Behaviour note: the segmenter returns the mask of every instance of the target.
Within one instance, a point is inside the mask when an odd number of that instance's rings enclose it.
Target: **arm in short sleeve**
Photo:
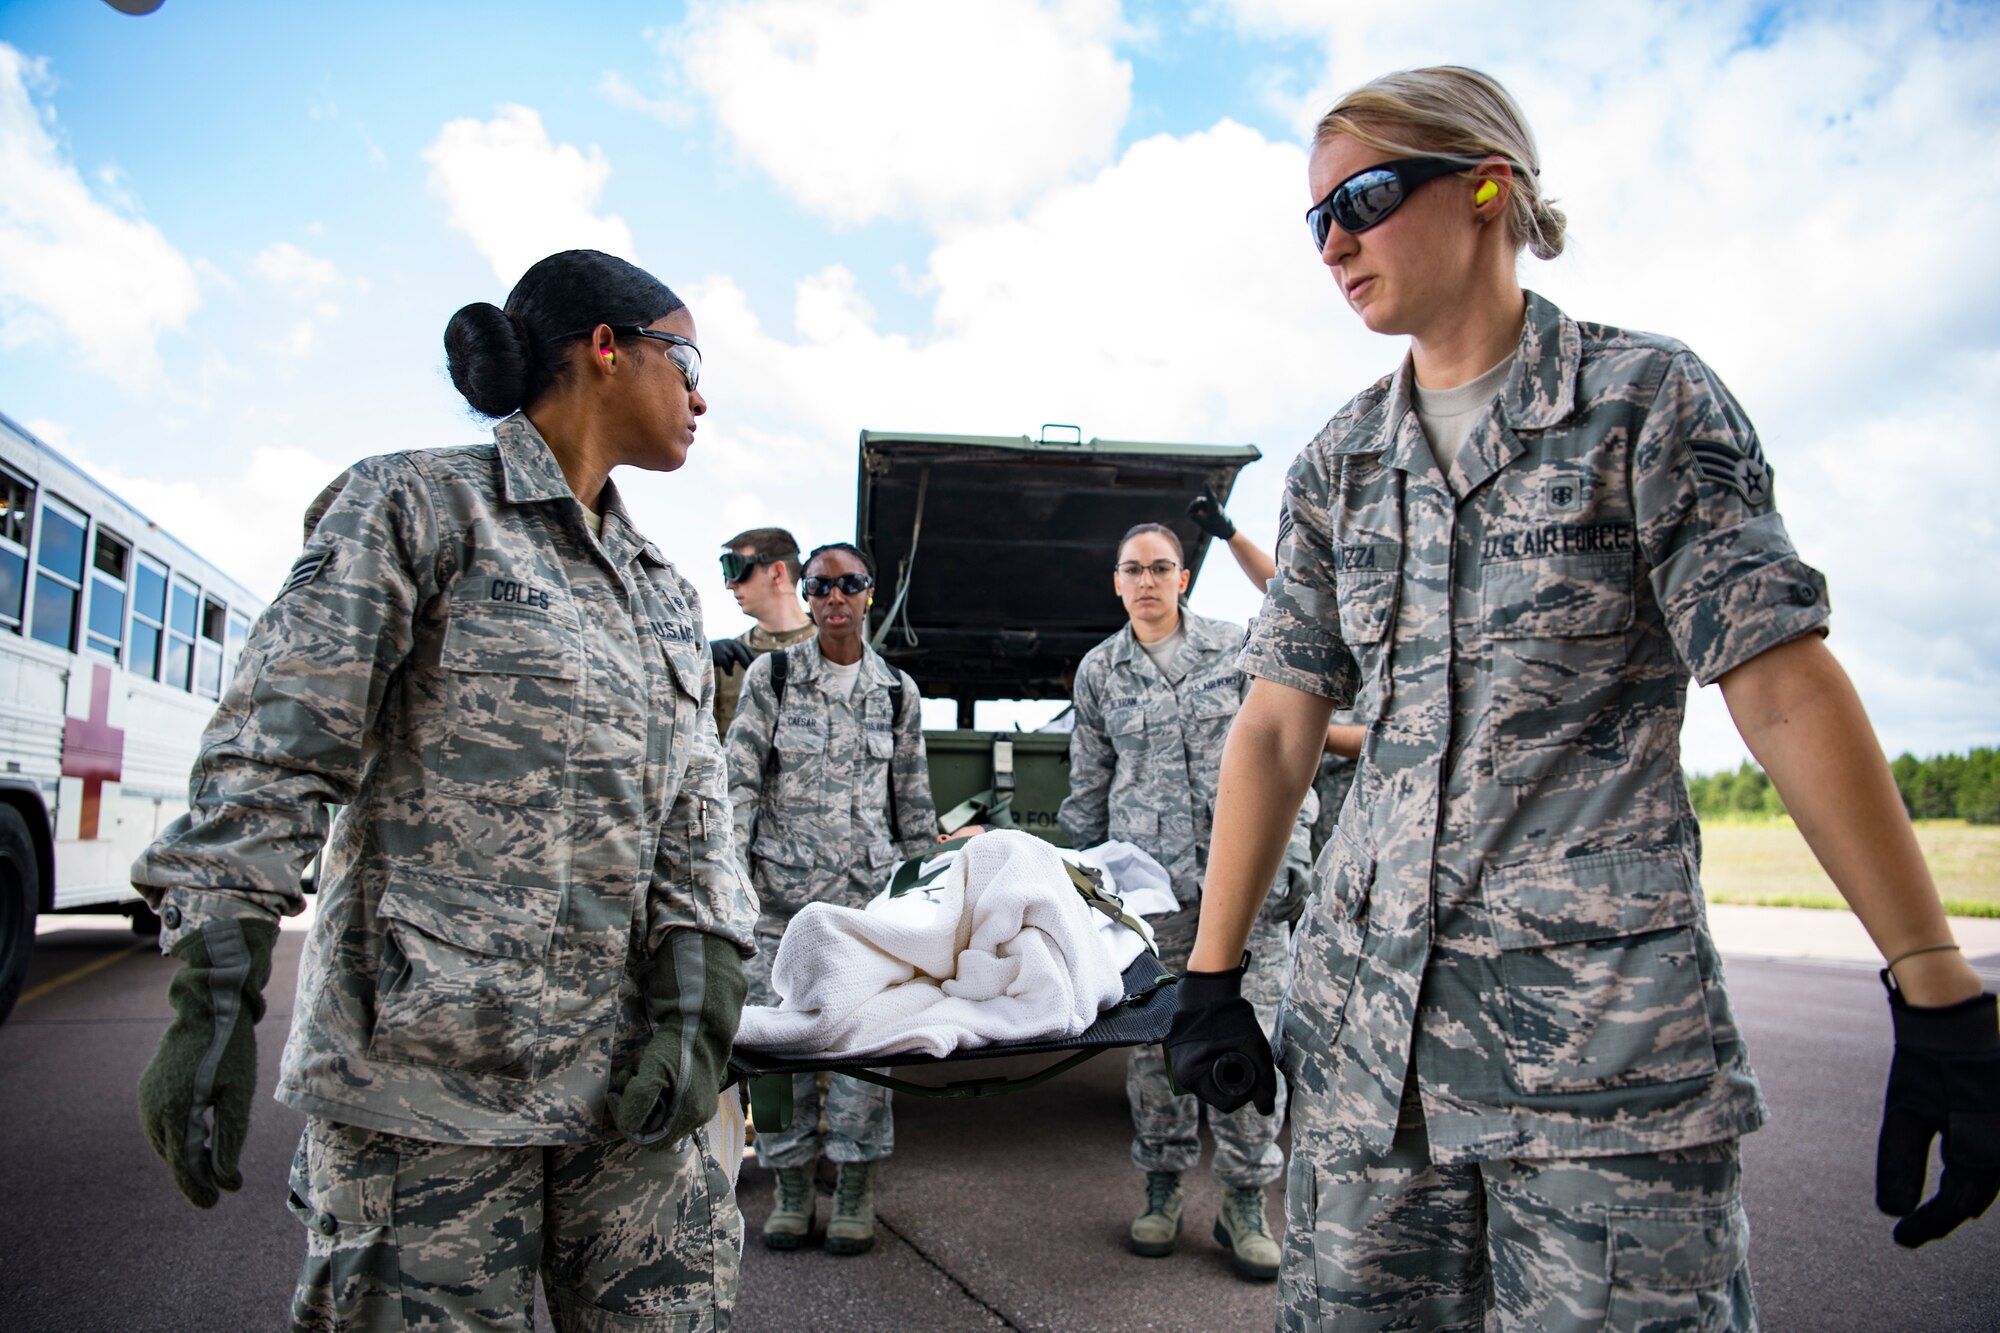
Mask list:
[[[689,761],[659,840],[652,883],[649,890],[647,957],[656,953],[669,929],[692,928],[730,941],[746,959],[754,952],[753,934],[759,905],[742,860],[736,853],[727,767],[721,742],[712,725],[715,685],[697,591],[683,579],[678,590],[687,603],[696,632],[695,655],[703,670],[703,688],[689,742]]]
[[[731,806],[736,856],[746,876],[750,865],[750,846],[755,836],[757,816],[776,723],[776,700],[770,677],[772,661],[783,649],[759,657],[746,671],[736,715],[727,736],[726,751],[729,800]]]
[[[165,950],[210,919],[292,915],[303,909],[300,874],[326,842],[329,804],[351,803],[390,681],[411,652],[416,612],[438,592],[439,529],[430,488],[409,457],[392,455],[359,463],[324,490],[307,512],[305,549],[278,597],[259,618],[221,702],[202,739],[190,780],[189,808],[134,862],[132,884],[154,907],[175,906],[178,921],[160,936]]]
[[[1083,848],[1103,843],[1108,835],[1108,794],[1116,759],[1104,726],[1100,695],[1105,669],[1101,657],[1090,657],[1079,667],[1073,691],[1075,721],[1070,740],[1070,790],[1059,808],[1058,823],[1072,847]]]
[[[1354,655],[1340,636],[1330,503],[1332,494],[1325,455],[1310,447],[1294,463],[1287,477],[1276,559],[1277,571],[1269,586],[1262,609],[1252,623],[1242,661],[1244,672],[1333,700],[1337,706],[1351,705],[1361,681]]]
[[[1798,557],[1773,500],[1771,473],[1749,421],[1714,373],[1689,351],[1672,356],[1632,452],[1632,481],[1641,550],[1674,647],[1693,676],[1705,685],[1771,647],[1811,632],[1824,633],[1829,612],[1824,577]]]

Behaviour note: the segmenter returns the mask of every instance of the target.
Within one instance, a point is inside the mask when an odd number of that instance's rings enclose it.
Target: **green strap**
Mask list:
[[[948,867],[939,867],[927,874],[920,874],[923,863],[945,853],[964,847],[972,838],[968,836],[950,840],[938,845],[919,856],[910,858],[902,862],[892,876],[889,888],[889,896],[895,899],[914,889],[924,887],[939,878]]]
[[[1142,940],[1148,938],[1147,933],[1137,918],[1124,911],[1122,900],[1102,888],[1100,873],[1093,868],[1079,867],[1065,860],[1063,864],[1074,886],[1089,906],[1139,934]]]

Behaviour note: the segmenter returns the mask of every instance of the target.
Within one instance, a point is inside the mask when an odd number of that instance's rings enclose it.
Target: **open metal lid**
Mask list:
[[[1122,626],[1127,618],[1112,589],[1112,568],[1117,540],[1137,523],[1162,522],[1180,535],[1197,578],[1210,540],[1186,516],[1187,505],[1204,490],[1226,503],[1239,470],[1262,455],[1253,445],[1202,445],[1083,439],[1077,428],[1049,426],[1040,438],[860,432],[857,542],[877,564],[879,586],[869,620],[870,639],[890,662],[909,672],[927,699],[1067,698],[1070,674],[1084,653]]]

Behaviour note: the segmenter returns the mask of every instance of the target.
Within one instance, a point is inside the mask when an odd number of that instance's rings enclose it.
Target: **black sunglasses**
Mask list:
[[[848,573],[836,577],[820,576],[808,576],[801,581],[800,586],[805,596],[811,600],[827,596],[836,588],[849,596],[855,596],[874,587],[876,582],[872,575]]]
[[[1387,219],[1422,183],[1477,166],[1480,159],[1436,157],[1419,157],[1393,160],[1372,166],[1350,175],[1307,211],[1306,218],[1316,251],[1323,250],[1334,226],[1350,234],[1362,233]]]
[[[687,389],[691,392],[697,388],[702,368],[701,354],[695,342],[676,334],[637,326],[609,326],[617,334],[651,339],[668,344],[666,355],[683,376]],[[565,335],[559,341],[580,337],[588,337],[594,331],[594,327]]]
[[[759,566],[775,563],[784,556],[764,555],[745,556],[732,551],[722,553],[719,559],[725,584],[734,585],[749,577]]]

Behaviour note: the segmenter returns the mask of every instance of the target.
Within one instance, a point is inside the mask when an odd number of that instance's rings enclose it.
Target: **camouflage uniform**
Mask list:
[[[1316,860],[1332,837],[1342,806],[1353,783],[1357,761],[1329,753],[1323,753],[1311,788],[1319,808],[1309,830],[1309,847],[1311,857]],[[1357,710],[1338,710],[1330,721],[1336,725],[1357,725],[1361,718]]]
[[[775,654],[760,658],[748,668],[740,705],[726,742],[737,848],[763,906],[756,928],[757,953],[747,967],[750,1003],[772,1005],[781,1002],[771,984],[771,966],[786,926],[799,909],[815,900],[860,908],[879,891],[897,864],[934,846],[937,827],[921,723],[921,697],[913,680],[867,648],[850,699],[835,699],[823,687],[824,658],[816,639],[781,650],[789,666],[781,710],[770,674]],[[835,1163],[870,1162],[888,1156],[894,1144],[889,1090],[841,1075],[830,1078],[824,1108],[828,1129],[824,1143],[818,1130],[821,1102],[816,1075],[798,1075],[794,1083],[793,1119],[787,1130],[757,1134],[758,1160],[771,1168],[804,1167],[824,1152]],[[893,719],[890,688],[900,679],[903,692],[900,720]],[[890,782],[895,784],[897,828],[889,827]]]
[[[748,672],[748,666],[716,672],[714,712],[719,737],[726,737],[737,710],[741,691]],[[777,649],[794,645],[814,636],[818,628],[811,622],[795,630],[777,633],[768,632],[760,625],[755,625],[737,638],[759,657]]]
[[[1180,901],[1195,904],[1206,864],[1223,744],[1249,683],[1236,662],[1245,632],[1231,623],[1181,612],[1184,639],[1163,675],[1139,643],[1130,624],[1086,654],[1075,674],[1070,790],[1057,815],[1064,834],[1078,848],[1117,838],[1141,847],[1167,868]],[[1162,1046],[1135,1047],[1128,1062],[1127,1088],[1135,1129],[1131,1159],[1140,1170],[1185,1172],[1197,1164],[1202,1107],[1194,1098],[1172,1092]],[[1284,981],[1286,919],[1300,902],[1308,872],[1307,835],[1312,811],[1302,810],[1277,881],[1248,943],[1253,962],[1241,985],[1263,1023],[1272,1025]],[[1285,1088],[1280,1084],[1274,1115],[1262,1116],[1252,1104],[1227,1114],[1210,1113],[1217,1178],[1230,1187],[1260,1186],[1280,1176],[1285,1161],[1276,1141],[1285,1113]],[[1184,970],[1194,942],[1198,905],[1153,921],[1160,958],[1170,970]]]
[[[673,928],[711,932],[750,952],[756,901],[731,852],[722,755],[706,709],[712,676],[695,592],[637,532],[608,482],[601,539],[593,539],[555,458],[524,415],[498,423],[493,444],[371,457],[345,472],[307,511],[305,554],[257,625],[203,742],[191,782],[190,807],[133,866],[133,882],[162,915],[164,949],[217,917],[275,918],[301,911],[300,870],[326,842],[325,864],[276,1096],[315,1119],[405,1139],[495,1151],[565,1145],[608,1151],[607,1081],[650,1037],[635,975]],[[637,1160],[667,1183],[690,1178],[690,1166],[666,1152]],[[733,1254],[706,1299],[725,1312],[733,1300]],[[328,803],[345,806],[326,843]],[[589,1205],[555,1196],[548,1210]],[[608,1253],[601,1269],[639,1258]]]
[[[1597,1168],[1620,1228],[1561,1227],[1532,1243],[1569,1249],[1578,1268],[1627,1273],[1715,1301],[1738,1280],[1745,1223],[1734,1185],[1733,1141],[1767,1116],[1725,993],[1697,882],[1698,832],[1679,769],[1679,736],[1689,675],[1705,682],[1827,622],[1824,579],[1799,560],[1771,501],[1769,472],[1748,421],[1710,370],[1677,342],[1574,321],[1531,294],[1515,369],[1443,478],[1409,401],[1409,365],[1361,395],[1331,421],[1291,468],[1275,579],[1242,660],[1246,672],[1347,704],[1366,683],[1373,719],[1355,781],[1296,935],[1280,1056],[1292,1079],[1294,1154],[1312,1168],[1291,1183],[1311,1193],[1408,1145],[1397,1115],[1407,1084],[1429,1164],[1470,1170],[1486,1191],[1453,1204],[1448,1227],[1413,1193],[1385,1204],[1377,1229],[1452,1237],[1457,1250],[1488,1249],[1503,1328],[1525,1307],[1507,1284],[1527,1266],[1504,1219],[1509,1175],[1585,1176]],[[1367,1286],[1336,1278],[1345,1243],[1310,1196],[1289,1203],[1296,1226],[1322,1228],[1313,1247],[1296,1234],[1288,1250],[1287,1317],[1308,1327],[1316,1312],[1366,1328]],[[1633,1159],[1705,1146],[1732,1151],[1657,1188],[1627,1192],[1614,1179]],[[1405,1258],[1410,1275],[1459,1258]]]

